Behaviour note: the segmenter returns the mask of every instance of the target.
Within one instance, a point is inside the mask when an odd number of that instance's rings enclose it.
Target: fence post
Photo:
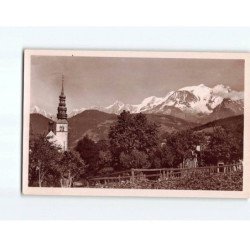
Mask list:
[[[135,178],[134,173],[134,169],[131,169],[131,182],[134,183],[134,176]]]
[[[163,178],[165,181],[166,177],[166,173],[167,172],[163,171]]]

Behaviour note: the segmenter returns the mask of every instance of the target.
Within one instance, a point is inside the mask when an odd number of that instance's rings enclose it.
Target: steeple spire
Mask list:
[[[66,100],[66,96],[64,94],[64,76],[62,73],[62,86],[61,93],[59,97],[59,104],[58,109],[57,118],[61,120],[66,119],[67,119],[67,115]]]
[[[61,95],[64,96],[64,75],[62,73],[62,86]]]

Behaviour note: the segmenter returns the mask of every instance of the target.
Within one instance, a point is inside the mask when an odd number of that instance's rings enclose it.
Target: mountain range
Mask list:
[[[150,96],[146,98],[139,104],[126,104],[118,100],[117,100],[112,104],[105,107],[98,106],[87,108],[74,109],[69,115],[69,117],[73,117],[76,115],[81,113],[86,110],[96,110],[111,114],[119,114],[124,110],[134,113],[161,114],[169,115],[190,121],[199,123],[206,122],[235,115],[243,114],[244,110],[244,93],[239,91],[232,90],[230,87],[219,84],[212,88],[209,87],[201,83],[200,85],[184,87],[176,91],[171,91],[163,97]],[[31,110],[31,113],[38,113],[50,118],[56,118],[36,106]]]
[[[194,128],[222,119],[229,118],[228,122],[235,121],[230,118],[244,114],[244,105],[243,92],[234,91],[223,85],[218,85],[212,88],[206,86],[202,84],[200,85],[187,87],[174,91],[169,92],[165,97],[157,97],[153,96],[145,98],[141,103],[137,105],[125,104],[118,101],[106,107],[102,107],[82,108],[78,110],[74,110],[69,116],[68,120],[69,124],[69,143],[70,147],[74,147],[79,139],[86,135],[95,141],[107,138],[110,126],[116,121],[118,115],[124,110],[134,113],[144,112],[149,120],[159,125],[160,133],[161,134]],[[32,134],[46,134],[48,131],[48,122],[52,120],[56,121],[56,117],[36,106],[31,110],[30,125]]]

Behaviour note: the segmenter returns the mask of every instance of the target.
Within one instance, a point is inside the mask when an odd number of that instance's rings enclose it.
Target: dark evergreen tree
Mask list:
[[[99,151],[97,143],[96,143],[87,136],[85,136],[80,140],[79,140],[75,149],[80,155],[81,157],[88,166],[86,170],[86,174],[89,175],[93,175],[96,171],[98,160],[99,155]]]

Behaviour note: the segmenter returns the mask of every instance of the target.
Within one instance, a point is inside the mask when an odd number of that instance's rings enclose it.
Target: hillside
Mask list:
[[[69,123],[69,143],[70,147],[74,147],[79,139],[86,135],[95,141],[107,138],[108,136],[110,125],[112,125],[116,120],[117,115],[103,112],[95,110],[86,110],[68,119]],[[188,122],[179,118],[168,115],[160,114],[146,114],[147,118],[152,122],[154,122],[160,126],[159,130],[161,135],[167,132],[177,131],[192,128],[198,124]],[[40,114],[30,114],[31,122],[30,122],[33,134],[48,134],[48,127],[49,119]]]
[[[71,147],[75,145],[77,141],[85,135],[87,135],[92,139],[96,141],[106,138],[108,135],[109,126],[115,121],[117,115],[109,114],[95,110],[87,110],[73,117],[68,119],[69,125],[69,146]],[[35,113],[30,114],[30,133],[34,135],[43,134],[47,135],[48,131],[48,126],[50,119],[49,119],[41,114]]]
[[[30,115],[30,133],[34,135],[43,134],[45,134],[45,136],[48,132],[48,126],[50,119],[41,114],[35,113]]]
[[[222,127],[229,130],[233,130],[242,131],[243,133],[244,123],[244,115],[236,115],[238,116],[233,116],[225,118],[212,121],[202,125],[196,126],[198,127],[193,128],[194,131],[207,131],[212,129],[215,127],[221,126]]]
[[[170,115],[158,114],[146,114],[147,117],[149,121],[154,122],[159,125],[160,125],[160,134],[166,133],[166,132],[170,133],[176,131],[189,129],[194,127],[198,125],[197,124],[192,122],[189,122],[180,118],[175,117]]]
[[[116,114],[110,114],[103,112],[95,110],[87,110],[69,119],[69,142],[71,146],[75,145],[77,141],[85,135],[88,135],[92,140],[96,141],[107,138],[108,136],[110,126],[116,121]],[[173,117],[169,115],[151,114],[147,114],[147,118],[152,122],[154,122],[160,126],[160,133],[162,134],[166,132],[172,133],[170,132],[191,128],[198,124],[188,122],[179,118]]]
[[[87,135],[92,139],[95,141],[106,138],[108,135],[109,128],[111,124],[115,121],[116,117],[116,115],[114,114],[110,114],[103,112],[95,110],[86,110],[81,113],[76,115],[71,118],[68,119],[69,123],[69,144],[71,147],[75,145],[77,141],[85,135]]]

